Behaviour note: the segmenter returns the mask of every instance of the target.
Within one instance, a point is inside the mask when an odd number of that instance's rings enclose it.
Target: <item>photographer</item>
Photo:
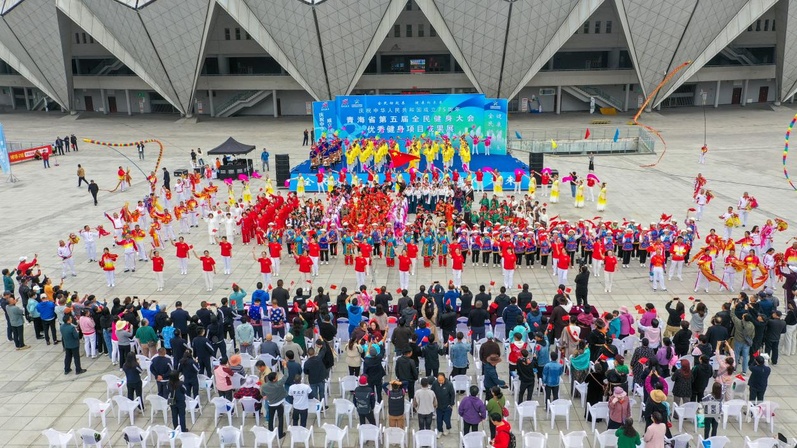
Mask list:
[[[588,303],[587,299],[588,293],[588,285],[590,278],[590,272],[588,267],[583,260],[579,260],[579,272],[576,276],[574,281],[576,286],[575,291],[576,301],[578,306],[587,305]]]

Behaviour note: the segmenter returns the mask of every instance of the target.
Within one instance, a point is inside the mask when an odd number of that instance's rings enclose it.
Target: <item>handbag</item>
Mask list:
[[[503,407],[502,410],[503,417],[508,417],[509,415],[509,410],[505,407]]]

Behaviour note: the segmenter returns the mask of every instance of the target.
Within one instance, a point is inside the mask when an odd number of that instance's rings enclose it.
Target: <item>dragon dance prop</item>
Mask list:
[[[163,143],[156,139],[151,139],[139,140],[134,142],[124,143],[118,143],[104,142],[92,139],[84,138],[83,141],[87,143],[103,146],[105,146],[115,151],[124,157],[129,161],[150,181],[152,190],[154,191],[157,179],[153,180],[137,165],[129,158],[118,150],[116,148],[134,147],[139,144],[152,143],[156,143],[159,147],[158,157],[155,165],[154,172],[157,172],[160,166],[164,149]],[[114,189],[108,191],[113,192],[121,186],[121,180]],[[129,169],[126,174],[129,180]]]
[[[664,148],[656,162],[648,165],[641,165],[641,167],[646,168],[654,167],[660,162],[667,150],[667,143],[659,131],[647,125],[640,123],[638,120],[648,105],[655,97],[662,88],[679,72],[691,64],[691,60],[683,63],[667,74],[660,84],[650,93],[632,120],[634,124],[644,128],[655,135],[661,141],[664,146]]]
[[[797,188],[790,178],[789,173],[787,167],[787,159],[790,146],[790,136],[794,127],[797,122],[797,114],[795,114],[790,123],[788,127],[785,135],[784,146],[782,157],[783,171],[785,177],[787,181],[792,188],[797,191]]]

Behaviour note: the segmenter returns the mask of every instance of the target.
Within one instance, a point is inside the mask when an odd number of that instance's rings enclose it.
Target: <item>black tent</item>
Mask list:
[[[217,147],[207,152],[207,154],[212,155],[240,155],[247,154],[255,149],[255,145],[250,145],[241,143],[230,137],[223,143]]]

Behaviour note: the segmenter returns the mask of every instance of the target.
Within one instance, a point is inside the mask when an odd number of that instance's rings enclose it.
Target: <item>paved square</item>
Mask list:
[[[670,145],[660,164],[652,168],[639,167],[654,162],[658,156],[597,156],[595,173],[609,185],[606,219],[633,218],[642,223],[654,221],[664,212],[681,221],[692,202],[692,183],[697,172],[702,172],[715,195],[699,227],[701,235],[723,225],[717,216],[746,190],[756,197],[761,207],[750,214],[750,224],[761,224],[768,218],[781,217],[792,225],[789,231],[775,234],[777,251],[784,250],[786,240],[795,235],[797,219],[793,191],[783,177],[781,162],[784,131],[795,110],[790,108],[733,108],[708,111],[708,156],[706,165],[696,163],[703,140],[703,115],[699,109],[670,110],[643,116],[642,121],[659,129]],[[110,227],[102,212],[117,210],[126,202],[133,204],[149,190],[143,175],[115,151],[80,142],[80,151],[51,159],[52,168],[44,169],[39,161],[13,166],[18,183],[0,182],[0,200],[4,211],[0,225],[0,261],[3,267],[15,267],[19,256],[38,254],[44,273],[57,278],[61,267],[56,255],[57,242],[86,224]],[[210,149],[232,135],[239,141],[256,145],[258,150],[266,145],[273,154],[289,153],[294,166],[307,156],[300,143],[307,120],[249,118],[219,119],[195,124],[176,122],[174,117],[148,116],[123,117],[89,116],[76,120],[67,116],[20,113],[1,117],[9,140],[48,141],[73,132],[80,138],[125,142],[149,138],[161,139],[166,146],[162,165],[170,170],[189,167],[190,148]],[[10,342],[0,344],[3,365],[0,369],[0,438],[5,446],[47,446],[41,430],[51,427],[61,431],[88,426],[84,397],[105,398],[105,387],[100,377],[106,373],[121,374],[106,358],[81,359],[88,372],[80,377],[64,376],[62,348],[35,340],[31,326],[26,326],[26,342],[34,347],[18,353]],[[78,276],[65,281],[66,288],[110,300],[118,296],[136,295],[170,306],[178,299],[193,313],[201,300],[225,297],[234,281],[250,292],[259,277],[257,264],[250,259],[249,248],[234,247],[232,275],[216,275],[216,291],[206,293],[196,260],[191,261],[188,276],[180,276],[171,250],[166,251],[165,289],[157,293],[150,266],[140,264],[136,273],[117,273],[116,289],[109,290],[96,263],[88,263],[82,247],[75,249]],[[696,268],[688,268],[683,282],[668,282],[669,291],[652,293],[646,268],[618,269],[612,294],[602,293],[601,279],[591,279],[590,299],[601,311],[648,302],[661,306],[672,296],[691,296]],[[773,370],[766,398],[779,403],[775,429],[791,437],[797,436],[795,377],[787,373],[797,366],[796,357],[785,356]],[[595,128],[589,115],[510,116],[510,131]],[[118,165],[132,167],[133,185],[126,193],[101,192],[97,208],[84,188],[77,188],[76,164],[84,165],[87,179],[94,179],[103,190],[115,186]],[[555,286],[550,270],[517,270],[515,282],[530,284],[536,300],[549,303]],[[337,260],[321,268],[316,285],[354,285],[354,270]],[[568,191],[562,190],[562,202],[550,207],[549,215],[572,219],[597,217],[593,202],[580,211],[574,208]],[[474,288],[501,278],[499,269],[466,266],[463,282]],[[574,170],[586,174],[587,157],[546,157],[546,164],[563,172]],[[735,423],[718,432],[731,438],[733,447],[743,446],[743,436],[768,436],[768,427],[753,435],[751,423],[744,423],[741,433]],[[448,280],[451,272],[437,267],[419,270],[410,283],[411,291],[433,279]],[[188,428],[195,433],[205,431],[212,446],[218,444],[210,407],[206,407],[204,416]],[[123,446],[122,431],[128,422],[117,423],[114,409],[107,422],[114,446]],[[374,284],[397,288],[397,272],[380,265]],[[729,294],[718,293],[714,284],[711,293],[700,295],[713,315]],[[217,248],[207,246],[203,224],[186,237],[198,250],[209,248],[215,256]],[[570,430],[590,430],[579,403],[572,410]],[[559,420],[552,431],[541,410],[539,430],[550,433],[551,447],[558,443],[558,430],[567,431]],[[300,275],[291,260],[282,267],[282,278],[297,281]],[[156,157],[151,144],[140,167],[147,173],[154,168]],[[346,374],[342,361],[334,368],[332,391],[337,391],[337,378]],[[438,440],[444,448],[456,447],[458,437],[451,435]],[[137,426],[163,423],[146,415],[136,417]],[[316,426],[315,444],[320,447],[324,435],[311,415],[310,422]],[[608,126],[624,128],[628,117],[615,117]],[[121,150],[137,163],[135,149]],[[109,237],[99,240],[98,249],[109,244]],[[323,422],[333,422],[332,407]],[[501,377],[506,377],[506,363],[500,364]],[[358,445],[356,431],[351,431],[352,442]],[[245,436],[249,446],[253,435],[247,430]],[[455,412],[455,429],[460,424]],[[684,428],[692,433],[691,423]]]

